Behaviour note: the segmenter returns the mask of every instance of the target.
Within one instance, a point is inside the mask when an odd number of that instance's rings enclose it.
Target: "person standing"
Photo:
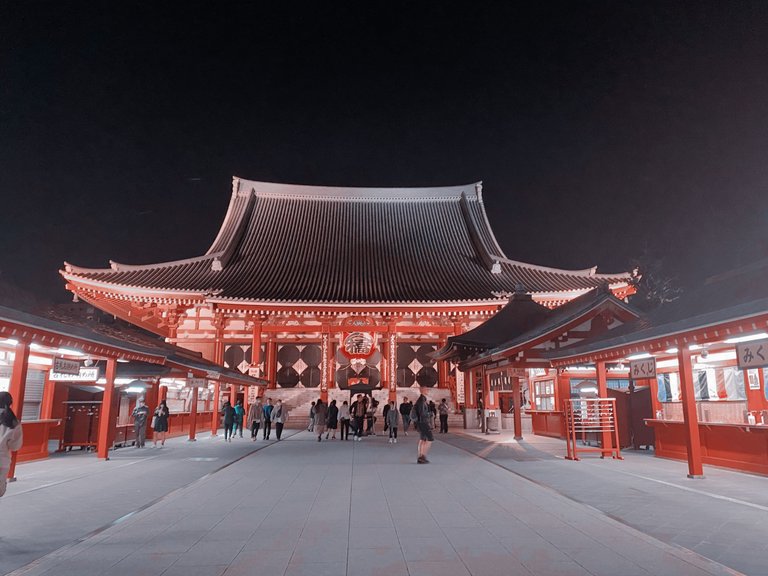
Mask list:
[[[389,430],[389,443],[397,443],[397,434],[400,415],[396,407],[394,399],[388,404],[389,408],[386,418],[386,423]]]
[[[263,440],[270,440],[271,429],[271,425],[273,409],[270,398],[267,398],[266,403],[263,408]]]
[[[235,436],[236,433],[239,433],[239,437],[243,438],[243,423],[245,412],[243,407],[242,400],[238,399],[234,407],[235,414],[234,415],[233,431],[232,432],[231,437]]]
[[[312,432],[314,429],[314,422],[316,406],[316,402],[312,401],[311,404],[309,414],[309,420],[307,430],[308,431]]]
[[[272,419],[275,424],[276,436],[277,440],[280,441],[284,424],[287,418],[286,411],[281,399],[278,399],[274,408],[272,412]]]
[[[444,397],[438,407],[439,418],[440,422],[440,433],[448,433],[448,421],[449,407],[445,398]]]
[[[247,424],[251,432],[252,441],[256,441],[261,422],[263,419],[263,407],[260,399],[257,398],[255,402],[249,406],[249,409],[247,417]]]
[[[169,410],[166,401],[162,400],[157,407],[154,412],[152,423],[154,433],[153,438],[154,446],[157,447],[158,438],[161,442],[161,447],[163,447],[167,436],[169,420]]]
[[[235,411],[229,400],[226,400],[222,408],[221,413],[223,417],[223,424],[224,430],[225,442],[231,442],[231,436],[233,432],[234,426],[234,419]]]
[[[339,410],[338,416],[340,421],[341,435],[341,440],[349,440],[350,422],[350,408],[346,399],[342,404]]]
[[[411,404],[406,396],[403,400],[399,407],[399,411],[401,415],[403,423],[403,431],[405,436],[407,436],[407,432],[411,421],[410,415],[413,407],[412,402]]]
[[[137,404],[132,413],[134,420],[135,444],[136,449],[145,447],[146,428],[149,412],[149,408],[144,404],[144,399],[140,397],[137,400]]]
[[[322,399],[318,399],[315,405],[315,415],[313,429],[318,436],[318,442],[322,441],[322,436],[325,430],[325,428],[328,412],[326,404],[322,402]]]
[[[338,420],[339,410],[337,406],[337,402],[334,398],[331,402],[328,408],[327,425],[328,429],[326,432],[326,439],[328,439],[329,434],[332,430],[332,439],[336,439],[336,431],[338,427]]]
[[[422,464],[429,463],[427,456],[432,444],[434,440],[431,423],[432,421],[432,415],[425,393],[427,389],[422,386],[421,393],[414,407],[416,415],[416,426],[420,435],[420,439],[418,443],[418,454],[417,463]]]
[[[388,412],[391,408],[391,406],[393,402],[389,402],[387,403],[386,403],[382,411],[383,423],[383,431],[387,433],[388,427],[388,423],[387,416]]]
[[[6,491],[8,478],[12,460],[12,452],[19,450],[22,446],[23,442],[23,437],[22,426],[18,419],[12,410],[12,397],[10,393],[3,391],[0,394],[0,498],[4,495]]]
[[[375,414],[378,406],[378,402],[375,398],[371,397],[366,415],[367,424],[366,429],[366,435],[376,435],[375,430],[375,424],[376,418]]]

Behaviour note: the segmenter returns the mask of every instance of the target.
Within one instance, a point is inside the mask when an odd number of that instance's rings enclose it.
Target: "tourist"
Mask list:
[[[353,420],[353,437],[355,441],[361,441],[363,433],[363,425],[367,409],[367,404],[366,397],[362,394],[358,394],[356,400],[352,405],[350,410]]]
[[[152,422],[154,447],[156,447],[159,439],[161,442],[160,446],[163,447],[167,436],[169,421],[169,410],[166,401],[162,400],[154,411]]]
[[[140,397],[137,400],[137,404],[132,413],[134,420],[135,444],[136,449],[145,447],[146,428],[149,412],[149,408],[144,404],[144,399]]]
[[[3,391],[0,394],[0,498],[4,495],[6,491],[8,476],[10,470],[12,458],[12,452],[19,450],[22,446],[23,442],[23,437],[22,426],[11,407],[12,403],[12,397],[10,393]]]
[[[312,432],[314,428],[314,422],[316,406],[316,402],[312,400],[309,413],[309,420],[307,430],[308,431]]]
[[[388,403],[389,410],[387,410],[385,422],[389,430],[389,443],[397,443],[397,433],[400,417],[400,415],[396,407],[394,399]]]
[[[408,399],[407,397],[404,397],[403,402],[400,404],[399,411],[401,415],[403,423],[403,431],[405,436],[407,436],[407,433],[411,420],[410,416],[413,405]]]
[[[414,406],[416,420],[415,424],[420,434],[420,439],[418,443],[418,454],[417,463],[422,464],[429,463],[427,457],[431,444],[434,440],[432,430],[432,416],[427,399],[425,394],[428,389],[422,386],[420,396]]]
[[[277,440],[280,441],[284,424],[287,419],[287,412],[283,404],[281,399],[278,399],[274,408],[272,412],[272,420],[275,424],[276,436]]]
[[[341,435],[341,440],[349,440],[350,422],[350,408],[346,399],[342,404],[339,410],[338,416],[340,421]]]
[[[332,430],[332,439],[336,439],[336,431],[338,427],[338,420],[339,410],[337,406],[337,402],[334,398],[331,402],[328,408],[327,422],[327,426],[326,439],[327,439]]]
[[[258,433],[263,417],[263,407],[260,399],[257,398],[254,403],[250,405],[247,417],[247,425],[251,432],[252,441],[257,440]]]
[[[378,406],[378,402],[375,398],[371,398],[366,415],[367,423],[366,431],[366,435],[376,435],[375,430],[375,422],[376,420],[375,413]]]
[[[327,405],[320,398],[315,405],[315,416],[313,428],[314,432],[318,434],[318,442],[322,441],[322,436],[325,430],[328,413]]]
[[[266,403],[263,408],[263,440],[269,440],[271,432],[271,425],[273,409],[270,398],[267,398]]]
[[[389,402],[385,404],[385,405],[382,412],[383,424],[384,422],[383,428],[383,432],[387,432],[388,428],[388,424],[387,415],[391,407],[392,402]]]
[[[233,431],[234,423],[234,419],[235,411],[229,400],[226,400],[222,408],[221,413],[223,417],[223,422],[225,442],[231,442],[231,435]]]
[[[243,436],[243,422],[245,413],[242,400],[238,399],[234,407],[234,417],[233,428],[232,433],[230,437],[234,437],[237,432],[242,439]]]
[[[440,433],[448,433],[448,421],[449,407],[445,398],[444,397],[438,407],[439,418],[440,422]]]

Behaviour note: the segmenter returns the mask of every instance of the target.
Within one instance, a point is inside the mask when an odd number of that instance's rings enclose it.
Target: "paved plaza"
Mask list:
[[[643,453],[628,453],[625,461],[586,459],[580,462],[563,461],[564,443],[534,436],[519,444],[506,434],[488,438],[465,432],[439,436],[426,465],[415,464],[416,440],[413,434],[392,446],[382,435],[357,442],[318,442],[311,433],[288,431],[281,443],[237,439],[231,444],[205,436],[194,444],[175,438],[163,449],[119,449],[108,463],[99,461],[91,454],[73,453],[19,466],[18,479],[0,502],[0,573],[18,575],[211,575],[256,574],[260,576],[469,575],[668,575],[767,574],[768,479],[708,467],[706,480],[687,480],[684,463],[662,460]]]

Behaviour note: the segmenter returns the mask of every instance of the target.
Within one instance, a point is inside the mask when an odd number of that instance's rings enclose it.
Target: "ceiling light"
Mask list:
[[[768,333],[762,332],[761,333],[731,338],[724,340],[724,343],[730,344],[734,344],[752,341],[762,339],[768,338]]]
[[[670,354],[676,354],[680,351],[679,350],[677,347],[673,347],[666,350],[665,349],[665,353]]]
[[[650,358],[653,356],[649,353],[645,352],[646,353],[640,353],[625,357],[628,361],[637,360],[643,359]]]
[[[699,350],[703,348],[703,346],[698,344],[692,344],[687,348],[691,351],[694,351]]]
[[[9,345],[14,346],[18,345],[19,341],[15,339],[9,338],[4,340],[4,343]]]
[[[77,350],[65,348],[57,348],[56,353],[63,355],[78,356],[82,356],[85,354],[82,352]]]
[[[128,359],[122,358],[117,358],[117,362],[122,363],[129,363],[130,361]]]

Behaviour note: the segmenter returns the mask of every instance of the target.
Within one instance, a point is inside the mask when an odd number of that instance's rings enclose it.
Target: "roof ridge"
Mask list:
[[[513,260],[508,258],[495,255],[490,255],[501,263],[533,269],[542,271],[589,277],[598,279],[602,278],[607,279],[621,279],[631,277],[631,272],[606,273],[602,274],[597,274],[597,266],[579,270],[574,270],[564,269],[533,264],[517,260]]]
[[[189,264],[217,258],[222,256],[223,252],[217,252],[200,256],[177,260],[150,264],[124,264],[113,260],[109,260],[110,268],[93,268],[78,266],[65,261],[64,264],[64,270],[59,271],[74,274],[102,273],[143,270],[173,267],[174,266]]]

